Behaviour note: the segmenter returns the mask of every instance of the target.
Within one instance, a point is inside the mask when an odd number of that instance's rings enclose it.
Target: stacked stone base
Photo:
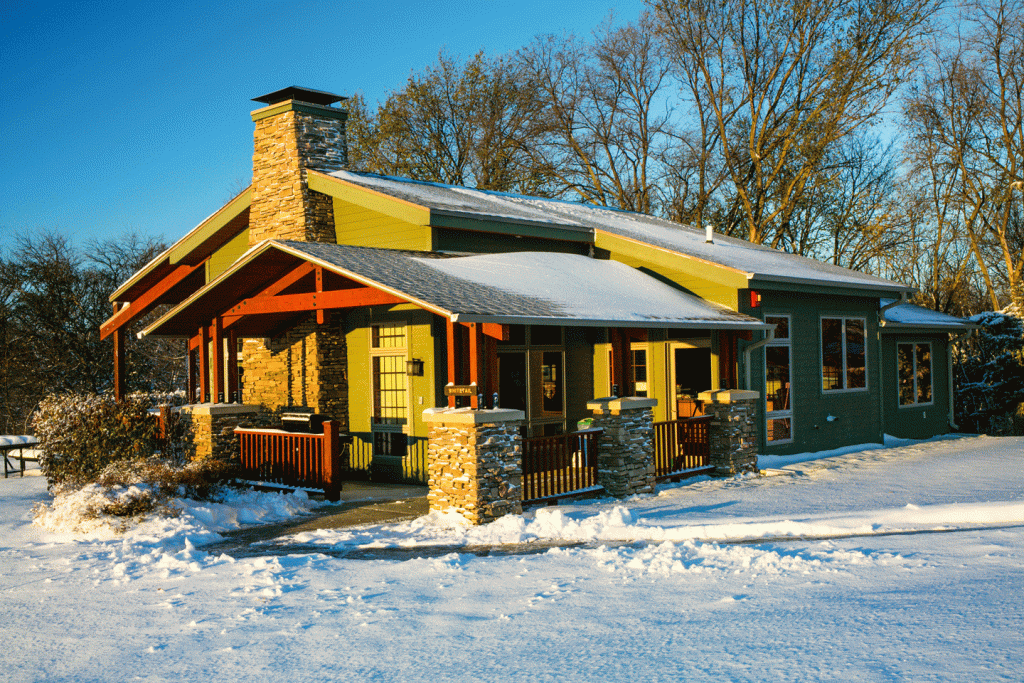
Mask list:
[[[711,466],[715,468],[714,475],[729,476],[741,473],[758,473],[756,411],[760,396],[758,392],[737,390],[720,390],[700,393],[699,399],[704,402],[704,411],[713,417],[709,426]]]
[[[227,462],[234,462],[238,455],[238,440],[234,432],[235,427],[248,425],[262,413],[262,409],[258,406],[234,404],[195,404],[181,407],[180,418],[184,424],[186,440],[192,444],[187,456],[194,461],[214,458]]]
[[[443,512],[456,511],[475,524],[484,524],[507,514],[522,514],[522,448],[519,430],[524,418],[522,411],[509,410],[432,409],[424,412],[424,421],[430,424],[428,476],[430,509]]]
[[[620,497],[654,492],[656,483],[652,441],[653,427],[653,417],[652,408],[658,404],[656,399],[632,397],[598,399],[587,403],[593,413],[592,427],[604,430],[599,441],[598,460],[598,482],[611,496]]]

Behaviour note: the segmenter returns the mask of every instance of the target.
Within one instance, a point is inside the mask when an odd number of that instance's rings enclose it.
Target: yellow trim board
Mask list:
[[[211,237],[251,205],[252,190],[250,186],[202,223],[172,247],[168,255],[171,264],[176,264],[182,261],[194,250],[203,244]]]

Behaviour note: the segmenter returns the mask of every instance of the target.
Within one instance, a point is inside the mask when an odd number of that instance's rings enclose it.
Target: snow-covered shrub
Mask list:
[[[118,401],[111,395],[83,394],[50,394],[40,404],[32,419],[33,430],[40,443],[40,466],[51,487],[80,486],[92,480],[108,465],[117,461],[151,457],[156,447],[158,423],[149,413],[149,401],[144,397],[134,396]]]
[[[982,314],[971,319],[980,326],[976,333],[962,339],[955,345],[955,397],[956,419],[961,429],[968,432],[994,434],[1010,434],[1013,429],[1013,417],[1024,398],[1024,321],[1014,316],[996,312]]]
[[[143,485],[159,498],[185,497],[197,500],[206,500],[217,497],[221,492],[225,483],[233,478],[234,470],[230,464],[214,459],[206,459],[179,465],[164,458],[153,457],[145,459],[123,460],[108,464],[94,481],[100,486],[109,489],[124,488]]]

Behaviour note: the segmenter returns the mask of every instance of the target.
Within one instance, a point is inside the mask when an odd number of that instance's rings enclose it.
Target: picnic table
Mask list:
[[[34,436],[24,435],[6,435],[0,437],[0,450],[3,454],[4,466],[4,479],[8,478],[9,474],[17,472],[24,476],[26,462],[38,462],[38,457],[33,447],[37,445],[38,441]],[[19,461],[20,467],[15,465],[12,460]],[[17,450],[17,455],[13,454]]]

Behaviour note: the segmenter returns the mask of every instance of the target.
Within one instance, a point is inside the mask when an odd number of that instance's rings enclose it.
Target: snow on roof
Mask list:
[[[912,292],[911,287],[896,282],[722,235],[715,234],[713,244],[706,243],[704,230],[642,214],[580,203],[480,190],[393,177],[338,171],[330,174],[348,182],[438,211],[478,217],[554,225],[588,231],[599,231],[633,240],[746,273],[749,279]]]
[[[970,321],[909,303],[899,303],[883,311],[884,326],[902,326],[925,327],[954,330],[965,330],[973,327]],[[880,299],[880,307],[894,303],[895,299]]]
[[[410,252],[320,243],[283,241],[274,243],[293,252],[307,255],[345,275],[351,275],[452,316],[453,321],[580,325],[626,325],[646,327],[733,327],[741,329],[760,329],[766,327],[761,321],[681,291],[620,263],[561,253],[533,252],[441,258]]]
[[[497,288],[521,298],[546,302],[557,312],[555,316],[576,321],[613,321],[623,323],[663,322],[667,324],[738,323],[757,324],[759,321],[676,289],[622,263],[570,254],[541,252],[520,252],[505,254],[481,255],[447,259],[419,260],[428,267],[464,281]]]

